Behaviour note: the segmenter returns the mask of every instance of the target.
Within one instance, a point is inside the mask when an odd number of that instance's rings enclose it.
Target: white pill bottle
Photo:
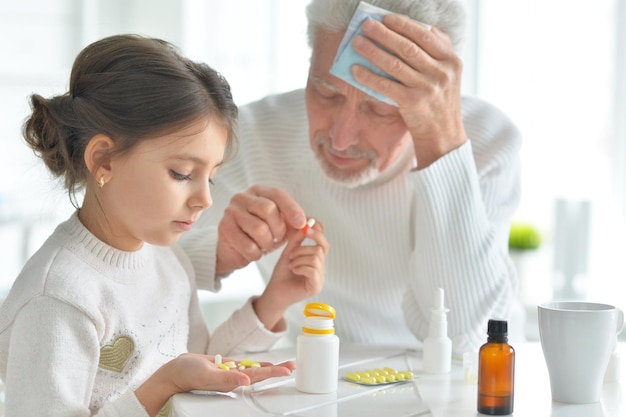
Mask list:
[[[304,310],[305,320],[302,330],[302,334],[297,337],[295,382],[297,390],[307,393],[324,394],[336,392],[338,384],[339,344],[339,338],[335,335],[334,322],[336,315],[335,309],[327,304],[317,303],[308,303]]]

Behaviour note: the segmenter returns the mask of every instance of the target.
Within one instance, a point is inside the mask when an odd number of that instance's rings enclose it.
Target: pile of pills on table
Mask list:
[[[413,379],[413,373],[409,371],[399,371],[393,368],[385,367],[387,368],[352,372],[347,372],[345,375],[345,379],[351,382],[368,385],[375,385],[392,383],[410,380]]]
[[[216,365],[221,369],[225,370],[236,369],[243,370],[247,368],[257,368],[261,367],[260,363],[252,360],[244,359],[238,362],[232,361],[222,362],[222,355],[216,354],[214,360]]]

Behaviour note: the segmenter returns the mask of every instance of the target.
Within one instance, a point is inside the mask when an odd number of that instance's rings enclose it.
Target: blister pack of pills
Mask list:
[[[350,382],[362,385],[382,385],[391,384],[413,380],[414,376],[412,372],[408,371],[399,371],[390,367],[386,367],[381,369],[376,368],[370,370],[347,372],[343,377],[343,379]]]

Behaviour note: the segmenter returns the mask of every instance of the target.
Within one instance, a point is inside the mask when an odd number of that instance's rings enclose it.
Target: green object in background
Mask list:
[[[530,224],[524,223],[513,223],[510,230],[509,241],[509,249],[522,250],[530,250],[537,249],[541,244],[542,238],[540,233],[536,227]]]

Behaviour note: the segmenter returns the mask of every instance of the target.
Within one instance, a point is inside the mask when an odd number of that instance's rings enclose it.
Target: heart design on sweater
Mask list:
[[[100,351],[99,367],[103,369],[120,373],[124,368],[131,356],[134,350],[134,341],[128,336],[123,335],[115,338],[112,344],[109,344],[102,347]]]

